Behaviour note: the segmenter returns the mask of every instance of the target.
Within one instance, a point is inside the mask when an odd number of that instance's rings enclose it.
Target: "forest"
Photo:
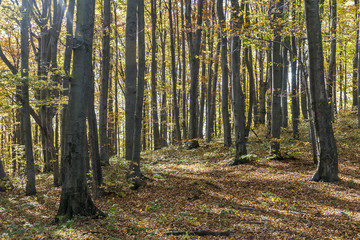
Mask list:
[[[0,239],[360,239],[360,73],[360,0],[86,0],[0,0]]]

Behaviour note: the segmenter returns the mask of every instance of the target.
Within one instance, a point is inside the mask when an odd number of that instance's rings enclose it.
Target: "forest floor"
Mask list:
[[[248,149],[250,160],[248,164],[230,167],[234,154],[234,148],[225,148],[219,139],[213,143],[208,144],[201,142],[201,147],[194,150],[187,150],[181,146],[167,148],[157,151],[148,151],[143,154],[143,173],[147,178],[145,186],[135,191],[130,190],[125,178],[127,163],[120,159],[112,159],[112,165],[104,170],[106,196],[96,201],[96,205],[103,211],[107,213],[107,217],[98,219],[78,218],[59,225],[52,224],[59,202],[60,188],[52,188],[52,176],[48,174],[37,175],[37,195],[28,197],[24,196],[23,185],[19,185],[12,191],[0,194],[0,239],[7,239],[360,239],[360,131],[355,120],[355,115],[350,114],[336,121],[334,126],[339,156],[339,174],[341,181],[334,183],[315,182],[309,181],[316,168],[312,161],[311,146],[307,141],[307,126],[302,124],[300,142],[291,138],[291,128],[283,130],[281,146],[285,160],[272,160],[268,154],[269,141],[265,139],[265,127],[256,127],[249,140]],[[177,236],[166,234],[173,231],[192,232],[190,231],[213,231],[204,233],[222,233],[230,236],[193,236],[189,234]]]

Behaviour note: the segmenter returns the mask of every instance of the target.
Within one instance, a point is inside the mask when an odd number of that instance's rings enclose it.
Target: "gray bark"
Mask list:
[[[239,32],[241,28],[243,23],[241,13],[240,7],[238,1],[234,0],[231,0],[231,4],[232,12],[231,17],[233,22],[231,27],[235,33],[231,38],[231,73],[232,93],[232,97],[233,115],[234,121],[235,137],[236,149],[235,158],[231,165],[235,165],[247,162],[246,160],[241,158],[242,156],[247,154],[246,143],[245,108],[245,98],[240,81],[241,78],[240,73],[240,54],[241,42],[237,32]]]
[[[104,215],[94,204],[90,196],[87,183],[86,170],[86,164],[84,152],[87,148],[86,141],[86,116],[89,93],[87,90],[92,82],[92,47],[94,23],[94,17],[95,1],[77,1],[76,30],[73,48],[74,52],[74,57],[70,93],[68,118],[66,119],[65,130],[65,143],[68,147],[63,164],[65,169],[59,208],[55,221],[65,221],[72,218],[76,215],[87,216],[95,216]]]
[[[202,32],[201,27],[203,19],[203,8],[204,0],[199,0],[198,2],[196,28],[195,35],[193,35],[192,28],[192,20],[191,22],[192,14],[192,0],[186,0],[185,12],[186,18],[186,27],[189,29],[187,33],[188,39],[190,59],[190,76],[191,80],[190,89],[190,100],[189,113],[190,117],[189,122],[189,138],[191,141],[189,147],[190,149],[199,147],[199,142],[195,139],[198,137],[197,106],[198,91],[199,75],[199,58],[200,47]]]
[[[318,164],[317,169],[311,180],[322,181],[330,182],[339,180],[338,175],[338,161],[336,144],[332,127],[331,118],[331,106],[329,105],[325,87],[324,76],[324,65],[321,30],[321,24],[319,14],[318,0],[305,0],[305,6],[306,22],[309,53],[310,83],[311,103],[313,113],[316,139],[316,143],[318,144]]]
[[[281,30],[281,26],[275,26],[274,33],[274,39],[272,53],[272,64],[273,62],[272,71],[272,93],[271,110],[272,108],[271,117],[271,154],[275,155],[280,157],[280,137],[282,116],[281,103],[282,76],[283,75],[282,71],[281,50],[280,46],[281,42],[281,36],[280,34]],[[280,24],[282,20],[283,16],[283,10],[284,4],[283,0],[280,0],[275,3],[274,21]]]
[[[336,0],[330,0],[330,20],[331,24],[330,29],[330,36],[331,40],[330,49],[330,53],[329,66],[327,80],[327,87],[328,101],[330,102],[331,112],[331,118],[333,122],[334,120],[335,104],[335,97],[336,91],[335,93],[336,75],[336,47],[337,41],[336,37],[337,19],[337,4]]]
[[[125,152],[126,150],[125,156],[126,160],[132,160],[133,149],[134,125],[135,121],[134,116],[135,116],[136,96],[136,82],[137,74],[136,53],[137,23],[137,4],[138,0],[134,0],[127,3],[127,8],[125,42],[126,47],[125,56],[126,65],[125,68],[125,89],[126,87],[125,96],[125,140]]]
[[[31,125],[30,116],[29,93],[28,79],[29,73],[29,30],[30,20],[29,15],[30,9],[30,5],[28,0],[23,0],[21,8],[22,15],[21,24],[21,75],[22,79],[21,96],[23,100],[21,112],[22,116],[21,123],[21,128],[23,133],[23,137],[25,145],[26,167],[26,194],[27,196],[36,194],[34,160],[33,155],[32,140]]]
[[[71,66],[72,50],[73,42],[72,44],[73,38],[73,20],[75,4],[75,0],[70,0],[69,3],[66,15],[66,41],[65,48],[64,65],[64,69],[65,75],[63,79],[63,95],[67,97],[69,94],[70,72]],[[65,166],[64,162],[66,153],[68,151],[67,146],[65,142],[65,130],[66,120],[68,117],[68,104],[64,104],[62,109],[61,128],[61,164],[59,184],[62,184],[64,177],[65,172],[64,166]]]
[[[288,126],[288,78],[289,64],[288,53],[288,49],[290,49],[290,38],[287,36],[284,41],[284,46],[282,50],[283,66],[282,88],[281,98],[282,116],[282,127],[287,128]]]
[[[110,71],[110,36],[111,30],[110,26],[111,22],[111,9],[110,0],[103,0],[104,4],[103,9],[103,27],[102,50],[102,73],[100,89],[99,124],[100,153],[101,163],[104,165],[109,165],[109,144],[107,127],[108,113],[108,97],[109,91]]]
[[[174,134],[174,138],[178,143],[181,139],[181,133],[179,117],[179,109],[177,99],[177,78],[175,54],[175,41],[174,37],[175,33],[173,25],[172,15],[173,17],[172,8],[172,0],[169,0],[168,8],[169,12],[170,31],[170,40],[171,44],[170,46],[171,50],[171,54],[172,84],[172,90],[173,110],[173,116],[175,123]]]
[[[292,106],[291,104],[292,112],[292,116],[293,134],[293,138],[295,139],[299,139],[299,108],[298,83],[296,74],[297,70],[297,62],[296,57],[297,59],[297,54],[296,41],[295,36],[292,36],[291,40],[292,54],[290,54],[291,66],[291,92]]]
[[[151,71],[151,103],[152,115],[153,127],[154,149],[156,150],[161,148],[161,144],[160,140],[158,112],[157,101],[157,89],[156,91],[157,85],[157,59],[156,55],[157,51],[156,31],[157,19],[157,5],[156,0],[151,0],[151,11],[152,33],[152,48]]]
[[[145,37],[144,14],[144,0],[138,0],[138,27],[139,31],[138,36],[138,54],[139,58],[137,90],[135,110],[135,116],[133,144],[133,149],[132,158],[130,166],[130,178],[132,186],[130,187],[133,189],[137,189],[142,185],[141,180],[142,175],[140,167],[141,138],[142,120],[142,115],[144,91],[145,59]]]
[[[222,79],[222,114],[224,134],[224,146],[231,146],[232,142],[231,135],[231,131],[229,111],[229,105],[228,101],[229,99],[228,95],[229,93],[228,84],[228,74],[229,74],[227,58],[227,47],[228,43],[225,29],[226,27],[225,17],[223,7],[223,0],[217,0],[217,12],[221,29],[220,37],[221,39],[221,57]]]

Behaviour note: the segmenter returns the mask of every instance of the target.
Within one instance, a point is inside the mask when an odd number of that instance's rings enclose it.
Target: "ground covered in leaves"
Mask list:
[[[113,158],[111,167],[105,168],[106,196],[96,202],[97,206],[109,215],[105,218],[93,219],[79,217],[59,225],[52,224],[59,202],[60,189],[51,186],[51,175],[41,175],[37,177],[38,195],[25,197],[21,184],[8,193],[0,193],[0,239],[11,239],[360,239],[360,174],[359,170],[360,142],[360,131],[356,126],[354,118],[347,117],[343,120],[338,120],[335,126],[339,156],[339,168],[341,181],[334,183],[313,182],[309,181],[315,169],[311,154],[311,146],[307,141],[307,126],[302,126],[302,138],[298,141],[292,140],[290,130],[283,130],[282,152],[286,159],[279,161],[273,160],[268,155],[269,143],[264,137],[264,129],[256,127],[249,141],[250,163],[233,167],[229,166],[234,154],[234,148],[224,148],[220,139],[211,144],[201,143],[201,147],[194,150],[187,150],[181,146],[167,148],[154,152],[143,153],[143,172],[147,178],[145,186],[136,191],[130,190],[125,178],[127,163],[120,159]],[[231,234],[227,236],[193,236],[189,234],[177,236],[167,234],[176,231],[189,232],[202,230]]]

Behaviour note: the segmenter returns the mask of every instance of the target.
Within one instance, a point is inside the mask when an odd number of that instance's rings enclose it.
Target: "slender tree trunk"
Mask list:
[[[156,91],[157,83],[157,56],[156,58],[157,50],[157,38],[156,34],[157,16],[157,5],[156,0],[151,0],[151,11],[152,33],[152,46],[151,73],[151,105],[152,113],[153,129],[154,149],[156,150],[161,148],[161,145],[159,129],[158,109],[157,106],[157,89]]]
[[[354,0],[354,3],[356,7],[356,14],[355,14],[357,30],[356,33],[356,44],[354,57],[353,62],[353,74],[352,89],[353,105],[353,109],[355,109],[358,104],[357,85],[358,70],[359,52],[359,33],[360,35],[359,26],[359,0]]]
[[[136,49],[137,27],[137,0],[127,2],[126,33],[126,49],[125,56],[126,60],[125,73],[126,77],[125,84],[126,91],[125,92],[125,105],[126,142],[125,146],[126,156],[126,160],[132,160],[134,138],[134,127],[135,122],[134,115],[135,117],[136,99],[137,90],[136,87],[137,70],[136,57]]]
[[[65,76],[63,79],[63,93],[62,93],[65,97],[69,97],[69,92],[70,74],[72,54],[73,36],[73,20],[75,4],[75,0],[69,0],[68,11],[67,9],[66,18],[67,22],[66,27],[66,42],[65,46],[64,67]],[[65,172],[64,164],[66,153],[68,150],[68,146],[66,145],[65,138],[65,127],[68,116],[68,104],[63,104],[61,123],[61,163],[60,176],[60,180],[59,184],[63,183]]]
[[[189,125],[189,138],[191,141],[189,147],[190,149],[199,147],[199,142],[195,139],[198,137],[197,106],[198,89],[199,75],[199,57],[200,47],[202,32],[201,27],[203,19],[203,0],[199,0],[198,3],[196,27],[195,35],[193,35],[192,24],[191,17],[192,19],[192,0],[186,0],[186,13],[185,11],[186,19],[186,27],[189,29],[187,33],[189,46],[190,62],[190,75],[191,79],[190,90],[190,101],[189,112],[190,116]]]
[[[272,84],[272,93],[271,110],[272,108],[271,117],[271,139],[272,137],[271,146],[271,154],[275,155],[280,157],[280,137],[282,116],[281,105],[282,74],[283,75],[282,71],[281,50],[280,46],[281,42],[281,36],[280,34],[281,30],[281,26],[275,26],[274,33],[274,40],[272,48],[272,61],[273,65],[272,67],[273,71]],[[283,12],[284,4],[283,0],[275,2],[275,7],[276,11],[274,15],[274,21],[279,24],[283,19]]]
[[[21,112],[22,116],[21,123],[21,128],[23,133],[23,137],[25,145],[26,167],[26,175],[27,179],[26,184],[26,194],[27,196],[36,194],[35,179],[35,171],[33,154],[32,141],[31,125],[30,116],[29,93],[28,79],[29,73],[29,31],[30,17],[29,19],[30,8],[31,8],[28,0],[23,0],[21,8],[22,15],[21,24],[21,74],[22,80],[21,95],[23,100]]]
[[[172,0],[169,0],[168,4],[170,28],[170,37],[171,47],[170,45],[171,51],[171,56],[172,76],[172,87],[173,113],[173,117],[175,122],[175,126],[174,133],[175,134],[174,138],[178,143],[181,139],[181,133],[179,117],[179,109],[177,99],[177,78],[175,54],[175,39],[174,37],[175,33],[173,25],[173,21],[172,16],[173,16],[172,7]]]
[[[217,10],[219,22],[221,28],[221,32],[220,36],[221,40],[221,57],[222,79],[222,114],[224,134],[224,145],[228,147],[232,145],[230,120],[228,102],[229,98],[228,79],[229,69],[228,71],[227,52],[227,47],[228,43],[226,33],[226,21],[223,8],[223,0],[217,0]]]
[[[291,40],[292,50],[292,54],[290,54],[291,68],[291,92],[292,106],[291,104],[292,110],[292,116],[293,134],[293,138],[295,139],[299,139],[299,107],[298,98],[299,100],[298,91],[298,85],[296,73],[297,71],[297,54],[296,41],[295,36],[292,36]]]
[[[262,51],[260,51],[258,57],[260,74],[259,77],[260,81],[259,86],[260,84],[259,95],[259,123],[261,124],[265,124],[266,108],[266,92],[268,88],[268,85],[266,81],[264,81],[264,57],[263,59],[264,52]]]
[[[110,0],[103,0],[103,27],[102,50],[102,75],[100,89],[99,124],[100,153],[101,163],[104,165],[109,165],[109,144],[107,135],[108,105],[108,98],[110,75],[110,34],[111,30],[110,26],[111,20],[111,9]]]
[[[94,105],[94,81],[92,75],[92,81],[89,85],[88,92],[89,90],[89,100],[87,114],[88,118],[89,134],[89,140],[91,160],[91,166],[93,174],[94,197],[94,199],[98,199],[104,195],[104,190],[102,187],[103,182],[101,164],[101,159],[99,151],[98,133],[97,126],[96,115]]]
[[[141,174],[140,163],[141,141],[142,120],[144,89],[145,65],[145,36],[144,29],[145,31],[144,18],[144,0],[138,0],[138,31],[139,29],[138,38],[138,52],[139,60],[137,90],[135,110],[134,136],[133,139],[133,149],[132,158],[130,166],[130,174],[129,178],[131,179],[132,189],[137,189],[142,185],[141,180],[142,172]]]
[[[288,53],[288,49],[290,49],[290,38],[287,36],[284,41],[284,45],[282,53],[283,61],[283,68],[282,87],[281,99],[282,111],[282,127],[287,128],[288,126],[288,77],[289,66]]]
[[[162,95],[162,99],[160,115],[161,126],[160,126],[161,146],[166,148],[167,144],[167,135],[168,137],[167,128],[167,93],[165,89],[166,83],[166,50],[165,46],[166,42],[166,38],[167,36],[166,31],[164,31],[161,38],[162,58],[161,80],[161,86],[163,90]],[[162,14],[160,14],[161,18],[162,21]]]
[[[314,113],[314,122],[319,152],[318,151],[319,157],[318,166],[316,171],[312,178],[315,181],[323,181],[330,182],[339,180],[338,175],[338,165],[337,150],[330,115],[331,117],[331,107],[328,101],[325,87],[324,76],[324,64],[322,44],[321,27],[318,2],[317,0],[305,0],[305,6],[306,22],[308,42],[309,52],[310,84],[312,110]]]
[[[241,78],[240,73],[240,53],[241,43],[240,39],[238,35],[233,35],[231,38],[231,74],[232,94],[232,98],[233,112],[235,133],[236,149],[235,158],[231,165],[236,165],[247,162],[247,160],[240,158],[247,154],[246,143],[246,137],[245,114],[245,98],[240,81]],[[232,12],[231,16],[232,20],[232,26],[233,31],[237,32],[241,30],[243,22],[242,19],[241,12],[239,4],[237,0],[231,0],[231,4]]]
[[[185,34],[185,28],[184,21],[185,23],[184,16],[184,0],[181,0],[181,30],[182,28],[181,35],[182,55],[182,67],[183,65],[182,71],[183,69],[182,76],[182,123],[183,135],[183,139],[187,139],[188,137],[187,124],[187,100],[186,96],[187,92],[186,87],[186,55]]]
[[[327,80],[327,87],[328,101],[330,102],[331,112],[331,120],[334,121],[335,107],[335,97],[334,90],[336,82],[336,47],[337,41],[336,37],[337,19],[337,0],[330,0],[330,23],[331,21],[330,32],[331,41],[330,48],[330,56],[328,73]]]

